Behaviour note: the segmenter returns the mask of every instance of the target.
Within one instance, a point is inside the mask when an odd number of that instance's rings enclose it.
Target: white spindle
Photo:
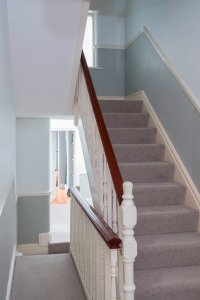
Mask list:
[[[122,212],[122,224],[123,246],[123,251],[124,273],[124,300],[133,300],[134,298],[135,285],[134,284],[134,262],[137,255],[137,245],[136,241],[134,237],[134,233],[133,228],[135,227],[137,220],[137,213],[136,208],[133,201],[133,184],[130,182],[123,182],[123,201],[121,206]]]
[[[117,272],[117,250],[115,249],[113,250],[111,250],[111,300],[117,300],[117,288],[116,284]]]

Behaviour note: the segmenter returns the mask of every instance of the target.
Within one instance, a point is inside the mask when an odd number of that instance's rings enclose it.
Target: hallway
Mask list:
[[[14,275],[12,291],[11,300],[71,300],[84,300],[86,299],[73,262],[70,254],[58,254],[54,255],[22,256],[16,258],[16,262]]]

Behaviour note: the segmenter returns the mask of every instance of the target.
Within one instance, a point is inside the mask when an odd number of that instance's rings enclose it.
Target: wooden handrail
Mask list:
[[[83,51],[82,52],[81,59],[81,63],[88,91],[90,98],[91,103],[97,124],[99,131],[101,139],[106,156],[110,171],[113,182],[117,196],[119,204],[121,205],[122,201],[123,188],[122,187],[123,182],[122,178],[117,162],[113,149],[105,124],[102,113],[100,108],[95,90],[89,70]]]
[[[73,196],[84,212],[88,217],[105,242],[110,249],[120,249],[122,241],[121,240],[107,224],[99,214],[95,211],[93,207],[89,205],[76,188],[72,187],[69,189],[69,193]]]

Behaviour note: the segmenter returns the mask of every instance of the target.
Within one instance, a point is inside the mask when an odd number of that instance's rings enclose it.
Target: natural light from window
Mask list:
[[[93,14],[89,14],[87,20],[85,35],[84,37],[83,50],[84,51],[88,66],[90,67],[94,67],[94,50],[93,46],[94,36]]]

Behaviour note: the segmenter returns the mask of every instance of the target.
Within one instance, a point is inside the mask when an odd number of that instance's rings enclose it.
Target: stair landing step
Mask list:
[[[165,268],[150,270],[139,271],[135,271],[135,280],[136,288],[135,299],[138,300],[200,300],[200,265],[196,266],[191,266],[176,268]]]
[[[189,233],[161,234],[157,235],[153,235],[137,236],[138,254],[136,261],[134,265],[136,270],[170,267],[176,267],[192,265],[196,265],[200,263],[200,234],[191,232]]]

